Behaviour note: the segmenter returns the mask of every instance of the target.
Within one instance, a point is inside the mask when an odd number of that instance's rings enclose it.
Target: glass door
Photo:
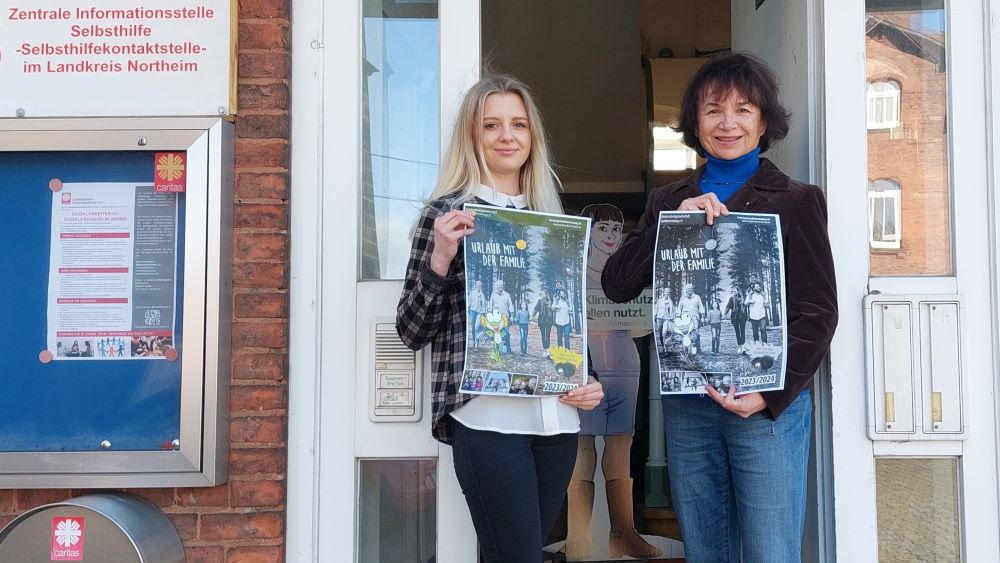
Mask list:
[[[991,306],[990,265],[995,248],[985,233],[994,232],[989,207],[984,44],[987,32],[982,3],[939,0],[859,0],[824,8],[825,60],[826,178],[840,295],[841,323],[831,356],[833,478],[837,560],[894,561],[997,561],[996,435],[993,367],[995,348],[988,327],[995,325]],[[858,229],[858,217],[865,217],[865,229]]]
[[[287,559],[296,561],[427,562],[468,562],[476,559],[476,537],[453,467],[451,451],[431,438],[429,350],[413,353],[398,340],[394,323],[409,246],[409,230],[436,179],[444,132],[450,129],[462,92],[475,81],[479,63],[479,3],[460,0],[359,0],[340,2],[294,0],[292,112],[294,148],[291,152],[292,225],[291,274],[277,270],[267,275],[289,276],[290,300]]]
[[[359,77],[360,82],[358,178],[360,225],[345,225],[342,208],[324,218],[325,230],[359,229],[356,283],[356,319],[337,321],[353,329],[355,364],[355,404],[353,453],[356,499],[357,561],[367,563],[454,561],[474,561],[476,550],[475,534],[453,468],[450,449],[431,438],[430,348],[414,355],[398,339],[394,328],[396,309],[409,256],[411,228],[437,179],[440,156],[463,90],[475,80],[478,63],[478,34],[466,31],[478,29],[478,9],[470,3],[453,0],[361,0]]]

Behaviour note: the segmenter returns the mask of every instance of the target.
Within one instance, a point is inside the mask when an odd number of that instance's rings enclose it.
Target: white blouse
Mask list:
[[[561,403],[556,396],[524,397],[489,395],[481,395],[451,413],[452,417],[465,426],[477,430],[513,434],[550,435],[579,432],[580,427],[578,408]],[[523,209],[527,207],[527,200],[524,195],[510,196],[497,191],[490,187],[481,184],[472,191],[476,197],[493,205]]]

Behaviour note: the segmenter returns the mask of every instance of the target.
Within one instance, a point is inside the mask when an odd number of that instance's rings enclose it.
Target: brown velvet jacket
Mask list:
[[[820,188],[791,179],[765,158],[752,178],[728,199],[726,205],[730,212],[773,213],[780,216],[785,261],[787,349],[785,385],[783,389],[762,393],[767,405],[766,414],[775,419],[807,386],[829,348],[838,320],[835,272],[827,230],[827,214],[824,196]],[[653,261],[659,211],[676,210],[683,200],[703,195],[698,186],[703,167],[685,179],[654,189],[649,196],[645,210],[636,227],[626,238],[619,250],[611,256],[603,271],[602,286],[607,296],[618,303],[631,300],[652,283]]]

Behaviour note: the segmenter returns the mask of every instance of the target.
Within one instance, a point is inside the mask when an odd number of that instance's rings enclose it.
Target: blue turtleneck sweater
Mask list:
[[[733,160],[723,160],[706,153],[707,161],[705,171],[700,180],[699,185],[700,190],[704,193],[714,192],[720,201],[724,203],[744,184],[753,176],[760,164],[760,150],[758,146],[748,153]]]

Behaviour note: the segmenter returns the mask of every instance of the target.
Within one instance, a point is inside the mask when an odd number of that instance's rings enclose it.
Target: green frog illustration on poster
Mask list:
[[[662,550],[648,542],[634,530],[632,483],[630,471],[630,457],[640,373],[640,356],[629,329],[605,330],[590,328],[588,332],[588,344],[591,368],[597,373],[604,388],[605,396],[601,404],[592,411],[580,411],[581,425],[576,466],[568,489],[568,529],[565,552],[568,561],[583,561],[605,549],[595,549],[604,538],[593,538],[591,533],[595,496],[595,474],[597,466],[597,435],[605,438],[601,466],[604,474],[610,530],[606,551],[614,558],[625,556],[642,558],[662,556]],[[609,204],[590,204],[581,211],[581,215],[591,217],[591,244],[588,255],[587,285],[588,293],[601,289],[601,274],[608,259],[619,247],[623,239],[624,216],[618,208]]]

